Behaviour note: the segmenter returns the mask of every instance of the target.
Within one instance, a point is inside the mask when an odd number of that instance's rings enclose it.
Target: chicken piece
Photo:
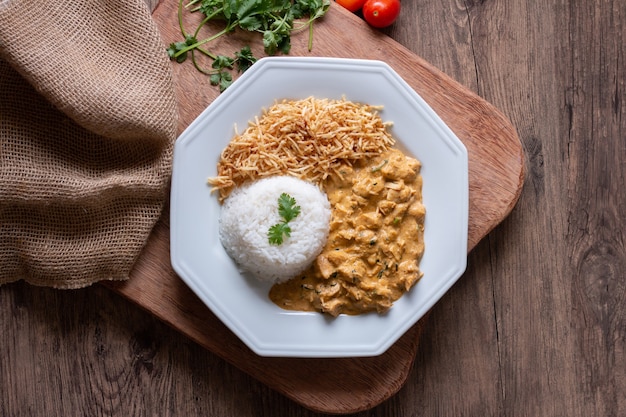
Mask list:
[[[357,218],[355,224],[360,225],[358,226],[363,226],[368,229],[379,229],[382,225],[382,215],[376,211],[371,211],[373,212],[368,212],[360,214]]]
[[[348,253],[343,250],[339,249],[326,253],[328,254],[326,255],[328,260],[333,266],[337,266],[347,261],[350,257]]]
[[[345,304],[343,298],[333,298],[321,302],[320,304],[321,308],[320,308],[322,312],[329,314],[334,317],[337,317],[342,311]]]
[[[341,291],[341,286],[335,281],[327,284],[320,284],[316,286],[316,292],[322,302],[329,300],[335,297]]]
[[[409,206],[408,210],[408,214],[415,217],[418,220],[423,220],[425,216],[426,211],[425,207],[421,201],[415,201]]]
[[[415,179],[420,168],[420,163],[413,158],[407,157],[397,150],[393,150],[387,157],[388,163],[383,166],[380,170],[384,177],[393,180],[413,181]]]
[[[357,176],[352,187],[352,190],[356,195],[367,198],[371,195],[377,195],[384,189],[385,185],[385,181],[380,174],[376,175],[372,175],[368,170],[362,170]]]
[[[337,266],[337,272],[343,276],[349,282],[354,283],[364,278],[366,272],[366,268],[364,262],[358,258],[354,257],[347,260],[340,265]]]
[[[386,198],[391,201],[398,203],[403,203],[408,201],[412,197],[413,193],[410,187],[407,187],[405,183],[401,180],[397,182],[386,182],[385,188],[387,189]]]
[[[395,208],[396,204],[395,202],[384,199],[381,199],[377,204],[377,208],[380,213],[384,216],[385,216],[389,213]]]
[[[355,229],[345,229],[341,230],[338,230],[336,234],[337,236],[338,237],[347,241],[350,241],[356,238],[358,233]]]
[[[335,268],[330,262],[326,256],[320,255],[316,258],[316,263],[317,267],[321,274],[323,278],[327,279],[335,272]]]
[[[360,247],[366,247],[375,244],[376,240],[376,234],[373,230],[364,228],[361,230],[359,230],[356,239],[356,241],[359,245],[363,245]]]

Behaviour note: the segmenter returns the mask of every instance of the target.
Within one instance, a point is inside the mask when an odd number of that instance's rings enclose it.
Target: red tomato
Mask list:
[[[383,28],[389,26],[396,20],[400,12],[400,0],[366,0],[363,6],[363,16],[367,23],[376,28]]]
[[[361,9],[366,1],[367,0],[335,0],[337,4],[339,4],[348,10],[352,12],[355,12]]]

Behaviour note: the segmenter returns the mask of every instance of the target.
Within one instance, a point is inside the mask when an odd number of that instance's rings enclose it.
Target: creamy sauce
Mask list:
[[[353,166],[344,166],[339,171],[340,175],[333,174],[321,185],[327,194],[332,208],[329,238],[322,252],[311,267],[297,277],[272,287],[269,296],[274,303],[287,310],[318,311],[335,316],[342,314],[355,315],[371,311],[384,312],[423,276],[418,266],[425,248],[423,240],[425,209],[422,203],[422,180],[419,161],[405,155],[397,149],[391,149],[378,157],[363,161]]]

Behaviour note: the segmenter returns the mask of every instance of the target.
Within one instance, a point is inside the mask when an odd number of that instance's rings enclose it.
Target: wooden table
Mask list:
[[[385,33],[500,109],[514,124],[525,150],[527,170],[524,190],[512,214],[470,252],[468,271],[431,312],[423,327],[411,372],[397,394],[357,416],[475,415],[607,416],[623,414],[626,407],[626,338],[625,291],[626,252],[624,241],[626,194],[623,190],[626,152],[625,78],[626,5],[623,1],[473,2],[440,1],[432,2],[404,1],[401,18]],[[187,338],[102,285],[68,293],[16,284],[0,288],[0,415],[129,415],[310,416],[317,414],[272,389]]]

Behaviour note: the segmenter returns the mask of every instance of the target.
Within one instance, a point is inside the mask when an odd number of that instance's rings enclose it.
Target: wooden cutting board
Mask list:
[[[405,382],[414,361],[423,327],[428,315],[414,326],[384,354],[371,358],[321,359],[267,358],[257,356],[219,321],[174,273],[169,260],[169,213],[167,209],[153,232],[128,281],[106,285],[144,308],[185,335],[270,387],[310,409],[327,413],[351,413],[374,407],[397,392]],[[469,155],[470,200],[468,245],[469,251],[488,233],[509,214],[520,195],[524,173],[523,153],[517,133],[509,121],[494,107],[385,35],[370,28],[358,18],[333,3],[325,17],[315,25],[313,51],[308,51],[306,30],[293,36],[291,56],[325,56],[384,60],[394,68],[432,107],[466,145]],[[189,61],[181,65],[172,64],[180,111],[179,134],[218,94],[217,90],[209,85],[206,77],[194,69]],[[152,14],[166,43],[181,40],[177,17],[177,0],[163,0]],[[217,52],[229,55],[249,43],[257,56],[261,56],[261,45],[257,37],[235,32],[212,45]],[[187,31],[194,31],[196,18],[186,13],[185,22]]]

